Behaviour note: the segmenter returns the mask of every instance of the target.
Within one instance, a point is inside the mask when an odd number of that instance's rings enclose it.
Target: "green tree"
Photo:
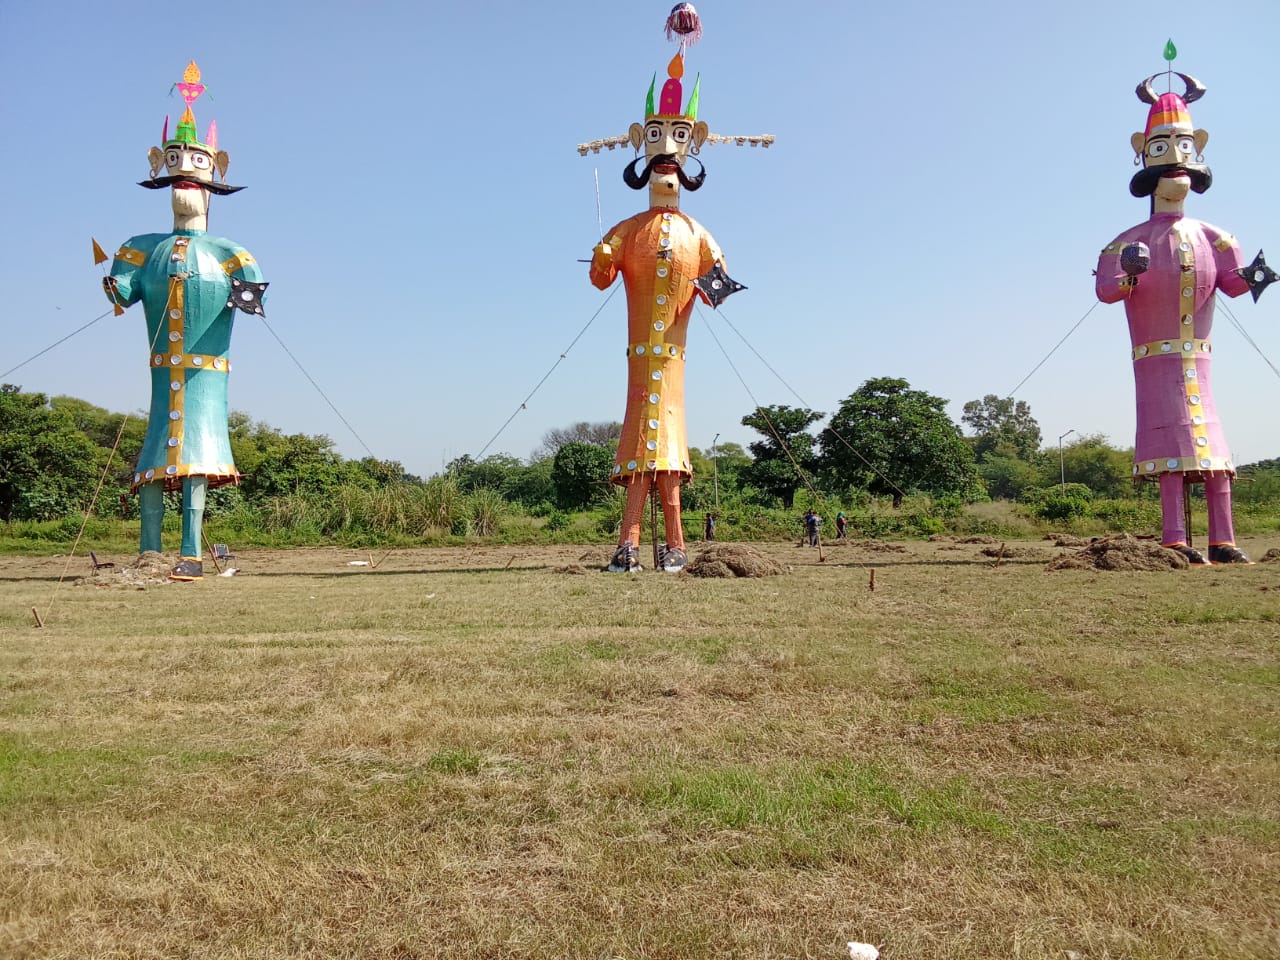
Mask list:
[[[560,448],[567,443],[586,443],[614,450],[621,435],[622,423],[615,421],[593,422],[581,421],[562,428],[553,428],[544,435],[541,446],[534,453],[534,460],[554,457]]]
[[[1026,402],[1009,397],[1003,398],[989,393],[980,400],[970,401],[964,404],[961,420],[973,430],[973,448],[978,461],[994,453],[998,447],[1006,447],[1019,459],[1029,462],[1033,461],[1041,446],[1041,431]]]
[[[977,470],[986,487],[988,496],[994,499],[1017,500],[1025,491],[1042,483],[1042,457],[1037,456],[1032,463],[1022,459],[1015,448],[1004,444],[1000,444],[983,456],[977,464]]]
[[[456,478],[460,489],[466,494],[479,489],[503,490],[507,485],[512,474],[522,469],[523,466],[518,458],[507,454],[495,454],[478,461],[468,455],[464,455],[452,461],[446,466],[445,471]]]
[[[1132,471],[1133,463],[1132,449],[1113,448],[1103,434],[1084,435],[1062,449],[1061,461],[1049,456],[1042,464],[1041,484],[1046,487],[1060,485],[1064,474],[1066,483],[1078,483],[1088,487],[1096,497],[1121,498],[1133,495]]]
[[[560,447],[553,460],[551,477],[555,492],[557,505],[563,509],[584,509],[607,492],[607,483],[613,463],[613,454],[606,448],[595,444],[579,442],[568,442]]]
[[[268,498],[288,495],[323,496],[333,492],[349,478],[343,459],[333,448],[333,441],[325,435],[284,434],[269,425],[252,421],[242,414],[229,417],[231,447],[237,467],[245,476],[241,488],[244,499],[252,503],[259,503]]]
[[[958,427],[945,413],[946,400],[911,388],[906,379],[886,378],[869,379],[844,401],[821,438],[821,459],[824,473],[834,485],[845,486],[853,482],[878,495],[892,495],[894,506],[900,506],[904,493],[917,489],[935,495],[954,495],[968,499],[981,495],[981,486],[975,469],[972,449],[961,435]]]
[[[96,486],[98,474],[98,450],[78,428],[70,415],[53,407],[43,393],[22,393],[20,387],[4,383],[0,388],[0,520],[55,520],[85,508]]]
[[[815,438],[807,432],[810,425],[824,417],[824,413],[803,408],[793,408],[787,405],[770,405],[761,407],[742,418],[741,423],[760,433],[765,438],[747,445],[754,459],[739,470],[742,480],[769,496],[779,498],[787,509],[792,507],[796,492],[805,482],[796,467],[810,475],[818,464],[814,452]]]

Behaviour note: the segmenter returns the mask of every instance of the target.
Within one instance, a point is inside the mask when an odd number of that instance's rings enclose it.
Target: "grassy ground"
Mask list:
[[[792,567],[787,576],[755,581],[555,573],[587,547],[398,550],[372,571],[339,550],[243,553],[239,577],[135,590],[57,584],[65,559],[0,557],[0,950],[5,958],[657,958],[841,958],[847,939],[881,944],[886,960],[942,958],[1259,958],[1280,956],[1280,564],[1159,573],[1044,572],[1053,547],[1030,543],[997,566],[974,545],[916,542],[895,553],[834,546],[824,554],[783,544],[760,547]],[[1280,538],[1244,542],[1259,557]]]

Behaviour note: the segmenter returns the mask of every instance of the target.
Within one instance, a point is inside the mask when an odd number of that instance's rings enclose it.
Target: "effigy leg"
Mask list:
[[[162,552],[162,542],[161,535],[164,513],[163,482],[155,482],[143,485],[138,490],[140,506],[141,532],[139,553]]]
[[[661,554],[660,565],[665,572],[679,572],[687,563],[687,555],[681,517],[681,504],[680,497],[681,475],[676,472],[663,472],[657,476],[657,485],[663,510],[666,541],[666,548]]]
[[[199,476],[183,478],[183,514],[182,537],[179,562],[170,574],[170,580],[200,580],[203,575],[201,552],[201,534],[207,487],[207,478]]]
[[[1191,564],[1203,564],[1207,562],[1201,553],[1188,545],[1188,541],[1184,505],[1184,477],[1182,473],[1170,472],[1162,474],[1159,478],[1162,514],[1162,546],[1180,552]]]
[[[665,472],[658,475],[658,489],[663,511],[666,541],[669,548],[685,549],[685,541],[681,518],[681,477],[679,473]]]
[[[638,557],[638,547],[641,536],[641,529],[645,507],[652,484],[652,476],[644,474],[633,474],[629,479],[617,550],[608,568],[610,572],[626,572],[642,569]]]
[[[1221,474],[1215,474],[1206,478],[1204,483],[1209,522],[1209,558],[1211,563],[1250,563],[1246,554],[1235,545],[1231,497],[1231,477]]]

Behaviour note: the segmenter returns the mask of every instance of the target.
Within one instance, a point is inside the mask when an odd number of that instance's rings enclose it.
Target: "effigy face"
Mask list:
[[[642,127],[638,122],[631,125],[628,136],[634,150],[643,149],[651,199],[674,201],[678,196],[681,184],[681,170],[691,150],[696,151],[706,139],[709,129],[705,122],[696,121],[684,116],[658,116],[650,116]]]
[[[172,189],[173,212],[182,216],[207,216],[209,204],[209,192],[196,184],[201,183],[212,183],[214,174],[214,157],[204,150],[182,144],[171,143],[164,149],[164,163],[168,176],[180,176],[184,179],[174,183]]]

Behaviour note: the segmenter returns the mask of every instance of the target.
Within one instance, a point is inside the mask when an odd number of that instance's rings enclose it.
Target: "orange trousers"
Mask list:
[[[680,485],[682,477],[680,473],[672,471],[633,474],[627,486],[627,493],[619,544],[628,542],[640,546],[642,522],[646,504],[655,480],[663,510],[666,540],[669,548],[686,549],[681,519]]]

